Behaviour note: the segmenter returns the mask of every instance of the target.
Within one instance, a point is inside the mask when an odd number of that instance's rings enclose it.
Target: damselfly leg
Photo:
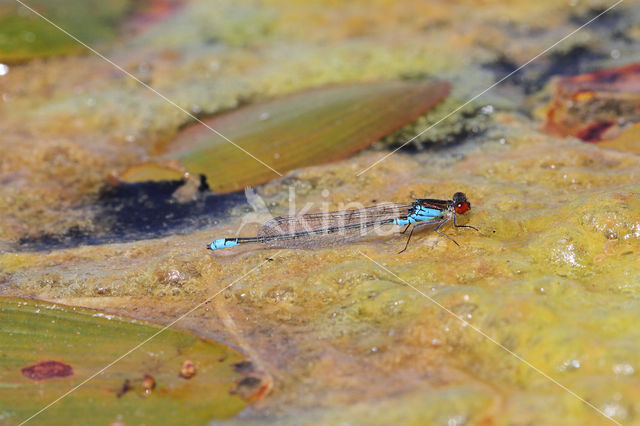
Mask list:
[[[429,221],[425,222],[412,224],[414,225],[412,228],[404,248],[399,252],[397,253],[400,254],[407,250],[410,241],[414,231],[418,228],[425,226],[432,225],[435,223],[432,221]],[[444,234],[437,230],[441,227],[441,226],[449,220],[449,218],[446,218],[439,223],[435,229],[438,233],[450,239],[455,243],[458,244],[457,242],[448,236]]]
[[[447,238],[453,242],[458,246],[460,245],[451,237],[447,235],[440,231],[439,230],[447,221],[448,223],[449,218],[448,218],[444,220],[435,228],[435,232]],[[454,224],[455,222],[455,214],[454,217]]]
[[[410,240],[417,225],[415,223],[407,239],[407,241],[404,248],[399,252],[397,253],[399,254],[403,253],[407,248]],[[402,234],[404,234],[411,224],[409,224],[402,232]]]
[[[409,223],[401,233],[401,234],[405,234],[408,229],[411,225],[411,223]]]
[[[473,226],[467,225],[458,225],[456,220],[456,216],[454,214],[453,218],[453,222],[455,227],[460,228],[470,228],[475,230],[479,232],[479,230]]]

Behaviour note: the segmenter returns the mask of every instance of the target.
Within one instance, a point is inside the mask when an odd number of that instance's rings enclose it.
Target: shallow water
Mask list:
[[[142,232],[133,225],[118,236],[109,234],[118,222],[95,220],[106,212],[98,196],[109,176],[146,159],[165,136],[187,121],[180,112],[126,80],[94,56],[69,57],[14,66],[0,80],[3,95],[0,145],[10,149],[2,159],[0,293],[103,309],[165,324],[227,285],[232,286],[175,327],[232,345],[275,379],[272,393],[256,402],[229,422],[418,424],[607,424],[604,414],[624,424],[640,424],[640,336],[636,326],[640,313],[640,156],[544,133],[542,112],[549,100],[548,78],[569,62],[568,74],[637,61],[637,7],[625,2],[603,25],[591,27],[465,109],[465,114],[451,117],[406,150],[395,153],[361,175],[356,175],[423,128],[499,79],[510,65],[523,63],[605,7],[605,3],[569,5],[563,2],[489,2],[472,10],[471,2],[425,4],[408,2],[401,7],[389,2],[336,4],[330,8],[311,2],[301,5],[278,1],[263,4],[220,2],[214,12],[206,2],[192,2],[171,18],[109,50],[111,56],[181,103],[209,113],[233,107],[245,98],[258,99],[324,83],[431,74],[452,81],[453,93],[445,103],[413,127],[343,161],[301,169],[257,188],[246,204],[239,193],[228,208],[216,210],[204,221]],[[480,230],[445,228],[461,247],[433,233],[415,233],[407,252],[398,254],[406,238],[394,235],[363,243],[317,250],[248,250],[210,253],[203,247],[215,238],[250,234],[269,215],[287,214],[294,200],[298,210],[309,203],[315,211],[338,209],[349,203],[404,202],[417,197],[448,198],[456,191],[466,192],[473,208],[459,220]],[[66,247],[50,243],[25,252],[18,242],[66,234],[74,226],[107,238],[92,246],[72,234]],[[202,43],[205,34],[216,42]]]

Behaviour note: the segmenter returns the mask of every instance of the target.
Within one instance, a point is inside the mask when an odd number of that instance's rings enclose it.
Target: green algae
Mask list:
[[[429,148],[436,148],[443,145],[452,145],[468,138],[480,135],[487,131],[490,126],[491,116],[496,108],[492,104],[482,105],[476,102],[465,105],[465,101],[458,99],[448,98],[432,110],[417,119],[396,132],[384,138],[376,144],[376,148],[396,148],[400,147],[408,149],[421,150]],[[446,119],[453,111],[457,111],[462,119],[450,120]]]
[[[20,62],[31,59],[80,52],[84,47],[50,23],[17,3],[0,5],[0,61],[11,62]],[[119,0],[106,2],[94,1],[67,1],[63,3],[49,0],[39,0],[25,3],[48,19],[85,43],[107,40],[114,37],[118,20],[131,8],[128,0]]]
[[[367,152],[331,165],[297,170],[257,190],[274,215],[287,214],[293,187],[297,206],[333,209],[350,202],[406,201],[419,196],[447,198],[460,189],[468,194],[473,208],[464,221],[480,229],[479,233],[445,229],[462,247],[434,234],[416,233],[407,252],[397,256],[406,239],[394,235],[369,243],[312,251],[252,251],[233,256],[208,256],[202,248],[214,238],[234,234],[248,213],[239,208],[219,224],[200,231],[153,240],[25,254],[0,253],[0,291],[7,294],[53,299],[164,322],[228,285],[234,285],[181,324],[182,329],[230,342],[253,356],[275,378],[274,393],[232,422],[332,423],[363,422],[514,424],[601,424],[607,419],[412,289],[407,282],[621,423],[638,424],[640,350],[637,329],[640,291],[639,157],[540,133],[541,123],[521,112],[546,102],[538,97],[525,98],[511,88],[472,106],[495,105],[495,114],[443,122],[437,137],[430,130],[421,146],[428,147],[477,124],[482,129],[473,142],[412,155],[396,153],[357,178],[353,176],[387,154]],[[499,59],[502,47],[513,63],[523,63],[575,28],[570,18],[587,16],[589,9],[610,6],[605,2],[485,2],[481,8],[471,1],[450,4],[355,2],[328,7],[324,2],[285,2],[245,3],[229,25],[217,14],[218,28],[206,28],[209,17],[220,12],[198,1],[183,13],[200,16],[192,29],[185,15],[178,15],[114,51],[115,57],[192,112],[208,114],[231,108],[248,99],[254,101],[320,84],[426,73],[451,80],[456,88],[449,107],[456,108],[495,81],[481,64]],[[160,100],[143,94],[90,59],[66,59],[12,68],[5,78],[10,101],[3,103],[3,155],[2,236],[15,238],[40,228],[59,230],[91,213],[65,208],[96,193],[101,177],[147,158],[161,141],[189,119]],[[633,47],[612,42],[604,31],[586,30],[590,39],[570,40],[569,44],[619,50],[625,61],[638,56]],[[233,39],[234,28],[255,21],[258,31],[247,28]],[[361,252],[390,269],[397,278],[366,259]],[[512,37],[514,25],[526,24],[521,37]],[[621,4],[621,13],[634,17],[634,8]],[[80,81],[85,94],[74,93]]]

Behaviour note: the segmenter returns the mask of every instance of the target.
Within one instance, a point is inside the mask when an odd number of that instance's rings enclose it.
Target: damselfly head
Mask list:
[[[453,205],[455,212],[459,214],[463,214],[469,210],[470,210],[471,206],[467,200],[465,194],[461,192],[457,192],[452,196]]]

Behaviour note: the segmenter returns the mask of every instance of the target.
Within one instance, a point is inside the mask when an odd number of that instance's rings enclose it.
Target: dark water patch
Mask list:
[[[527,93],[532,93],[540,90],[553,76],[570,76],[592,71],[597,67],[599,62],[607,58],[608,55],[593,50],[586,46],[575,46],[565,52],[557,52],[550,55],[548,60],[540,73],[528,87]]]
[[[574,25],[581,26],[592,20],[594,20],[587,26],[591,31],[600,32],[610,35],[613,30],[624,28],[629,25],[626,15],[619,10],[610,10],[605,13],[606,8],[593,8],[582,14],[574,14],[569,17],[569,22]]]
[[[628,34],[628,30],[626,29],[624,30],[616,30],[611,33],[611,36],[614,41],[622,42],[628,44],[633,44],[636,40]]]
[[[607,9],[601,8],[591,8],[586,13],[570,15],[567,19],[568,24],[575,28],[590,22],[585,31],[591,32],[597,40],[597,44],[586,43],[574,45],[568,49],[563,49],[562,45],[554,48],[547,54],[541,56],[521,70],[516,71],[522,64],[508,57],[503,55],[492,61],[480,65],[485,69],[491,71],[495,76],[495,81],[499,81],[508,75],[514,73],[501,84],[515,87],[523,91],[527,95],[540,91],[553,76],[570,76],[593,71],[600,67],[602,61],[610,58],[610,51],[605,46],[613,46],[615,42],[632,43],[635,39],[628,35],[634,25],[634,14],[617,9],[602,13]],[[515,39],[534,36],[526,34],[531,31],[535,31],[535,36],[541,36],[542,28],[516,27],[507,25],[504,30]]]
[[[493,73],[495,77],[495,81],[499,81],[512,73],[513,73],[503,84],[510,84],[516,86],[520,86],[524,81],[522,78],[523,70],[516,71],[519,65],[505,56],[500,56],[493,61],[488,62],[481,65],[483,69],[487,70]]]
[[[34,251],[76,247],[83,245],[93,245],[123,242],[163,237],[174,234],[185,234],[217,223],[225,219],[234,207],[246,205],[246,199],[243,192],[238,192],[223,194],[214,194],[208,188],[206,181],[202,178],[199,187],[193,191],[193,197],[187,201],[181,201],[176,198],[176,192],[184,188],[187,183],[183,180],[154,182],[126,183],[105,187],[93,204],[81,207],[93,213],[93,217],[88,226],[73,226],[58,234],[44,233],[34,236],[23,237],[18,240],[15,248],[20,251]]]
[[[539,58],[522,69],[518,70],[519,65],[507,57],[500,57],[494,61],[483,64],[483,68],[494,73],[495,81],[499,81],[510,74],[514,73],[500,85],[510,85],[518,88],[528,95],[540,91],[553,76],[569,76],[593,71],[603,59],[608,58],[607,54],[594,50],[585,45],[577,45],[566,51],[551,53],[545,57]]]

